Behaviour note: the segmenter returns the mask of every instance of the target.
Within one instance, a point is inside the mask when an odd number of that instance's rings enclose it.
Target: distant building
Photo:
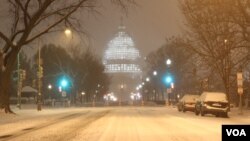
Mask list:
[[[140,58],[141,58],[139,50],[135,48],[135,44],[133,40],[125,30],[125,26],[119,26],[118,31],[118,32],[112,40],[108,43],[106,51],[104,52],[103,63],[105,66],[105,72],[109,74],[111,74],[110,75],[112,79],[112,83],[110,87],[110,91],[115,93],[114,94],[118,97],[118,99],[122,101],[126,101],[129,100],[130,94],[131,92],[135,91],[137,85],[139,84],[141,76]]]

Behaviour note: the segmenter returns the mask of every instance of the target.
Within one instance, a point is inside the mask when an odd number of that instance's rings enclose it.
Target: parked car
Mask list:
[[[201,116],[204,116],[206,114],[212,114],[218,117],[219,116],[228,117],[229,105],[229,103],[226,97],[226,95],[225,93],[217,92],[203,92],[202,94],[196,102],[195,107],[195,114],[197,115],[201,114]]]
[[[184,95],[180,100],[177,105],[178,112],[179,111],[184,111],[182,112],[191,111],[195,111],[195,106],[196,100],[199,96],[200,95],[186,94],[188,95]]]

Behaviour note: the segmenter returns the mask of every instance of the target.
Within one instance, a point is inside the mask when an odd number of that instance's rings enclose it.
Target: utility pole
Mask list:
[[[226,58],[225,59],[225,72],[224,72],[226,75],[226,93],[228,97],[229,98],[230,92],[230,76],[231,72],[230,67],[231,66],[230,61],[230,55],[231,49],[229,45],[230,45],[229,42],[229,40],[228,39],[224,39],[225,47]],[[231,101],[231,100],[232,99],[228,99],[230,104]]]
[[[120,87],[121,92],[120,90],[120,92],[119,105],[120,106],[121,106],[122,98],[124,86],[123,82]]]

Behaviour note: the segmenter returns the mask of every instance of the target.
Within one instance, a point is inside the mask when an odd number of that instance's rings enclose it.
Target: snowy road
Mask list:
[[[221,124],[250,124],[250,116],[246,114],[242,117],[238,116],[237,114],[231,113],[229,118],[218,118],[208,115],[205,117],[196,116],[191,112],[182,113],[177,111],[175,108],[157,107],[116,107],[114,108],[79,108],[57,109],[49,109],[39,112],[29,110],[17,111],[18,115],[16,116],[5,115],[0,118],[0,140],[11,141],[124,141],[184,141],[191,141],[198,140],[217,141],[221,140]]]

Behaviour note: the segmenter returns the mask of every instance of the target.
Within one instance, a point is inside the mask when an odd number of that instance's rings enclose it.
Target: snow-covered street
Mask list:
[[[17,115],[12,115],[0,114],[0,140],[21,141],[100,141],[162,141],[160,140],[169,141],[191,141],[198,140],[217,141],[221,140],[221,124],[250,124],[250,116],[249,111],[242,116],[238,115],[236,109],[233,109],[231,113],[229,113],[230,118],[220,118],[208,115],[204,117],[198,116],[191,112],[181,113],[183,112],[177,112],[177,109],[172,107],[107,107],[105,108],[71,108],[45,109],[40,112],[33,110],[16,110]]]

